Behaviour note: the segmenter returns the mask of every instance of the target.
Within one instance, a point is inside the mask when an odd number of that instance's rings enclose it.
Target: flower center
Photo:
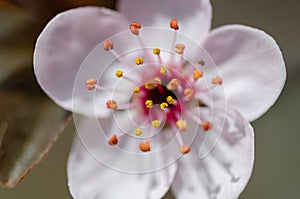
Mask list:
[[[167,130],[173,132],[179,145],[178,150],[183,154],[191,152],[191,147],[185,144],[181,134],[189,129],[188,119],[192,120],[202,127],[204,131],[208,131],[211,127],[211,122],[202,120],[191,111],[196,106],[205,105],[200,96],[204,92],[208,92],[216,86],[222,84],[222,79],[219,77],[214,77],[211,82],[211,86],[200,89],[197,85],[203,76],[203,72],[200,68],[206,65],[202,59],[199,59],[197,67],[192,66],[184,57],[184,53],[186,48],[184,44],[176,42],[178,26],[178,22],[175,18],[170,21],[170,28],[174,30],[172,45],[172,54],[156,47],[147,47],[139,34],[142,26],[137,22],[133,22],[130,26],[131,33],[136,37],[139,44],[142,49],[142,53],[134,57],[132,61],[139,72],[139,77],[126,72],[122,69],[115,70],[115,77],[127,82],[129,86],[125,89],[120,87],[115,89],[100,85],[96,79],[90,79],[86,80],[86,87],[88,90],[113,91],[116,93],[120,93],[127,89],[131,91],[129,101],[125,103],[120,103],[115,99],[108,99],[106,102],[106,107],[114,111],[120,111],[126,109],[135,109],[138,114],[134,119],[142,121],[150,126],[150,128],[145,128],[141,125],[136,129],[133,125],[130,130],[135,136],[139,137],[146,133],[150,136],[138,145],[141,152],[151,152],[151,138],[157,133],[163,133]],[[103,44],[104,50],[111,53],[119,62],[126,67],[130,67],[133,65],[127,63],[114,49],[114,42],[111,40],[106,40]],[[119,138],[125,134],[121,128],[119,133],[113,133],[108,140],[109,145],[114,146],[119,144]],[[125,92],[124,95],[130,94]]]

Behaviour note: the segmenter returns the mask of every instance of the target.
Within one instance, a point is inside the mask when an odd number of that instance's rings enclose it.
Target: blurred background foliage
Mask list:
[[[28,177],[14,189],[0,189],[0,198],[6,199],[25,198],[33,199],[38,198],[50,199],[55,198],[71,198],[67,186],[66,168],[68,153],[71,145],[74,128],[70,124],[62,135],[69,119],[69,114],[56,106],[45,96],[36,84],[32,69],[32,55],[36,39],[48,20],[60,12],[69,8],[87,5],[94,5],[114,8],[115,1],[109,0],[0,0],[0,185],[12,187],[17,184],[43,159],[40,165],[36,167]],[[300,198],[300,170],[300,143],[300,132],[297,126],[300,110],[300,77],[299,39],[300,31],[299,23],[300,13],[300,3],[295,0],[247,0],[243,1],[235,0],[220,1],[212,0],[214,11],[213,27],[233,23],[244,24],[263,29],[277,40],[284,54],[288,72],[288,79],[284,91],[274,107],[265,115],[253,123],[256,134],[256,160],[253,175],[248,186],[241,196],[240,199],[257,198],[270,198],[274,199],[291,198]],[[44,157],[60,135],[60,138],[46,157]],[[169,192],[165,198],[173,198]]]

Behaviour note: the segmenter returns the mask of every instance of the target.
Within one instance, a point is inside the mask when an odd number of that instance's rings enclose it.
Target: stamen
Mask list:
[[[160,55],[160,49],[158,48],[154,48],[153,50],[153,54],[158,55]]]
[[[173,18],[170,22],[170,28],[175,29],[173,30],[178,30],[179,28],[178,24],[178,20],[174,18],[174,20]]]
[[[195,81],[202,77],[203,76],[203,72],[200,70],[194,70],[193,73],[193,78]]]
[[[176,123],[176,125],[178,128],[179,129],[182,131],[186,131],[188,126],[187,123],[187,121],[185,120],[178,120]]]
[[[153,107],[153,101],[151,100],[146,100],[145,103],[146,107],[150,109]]]
[[[217,85],[213,85],[199,90],[197,90],[197,94],[210,91],[211,90],[215,88],[216,88]],[[196,96],[199,97],[199,95]]]
[[[114,46],[113,48],[113,44],[112,40],[105,40],[103,44],[103,47],[105,51],[113,50]]]
[[[110,51],[116,59],[124,65],[126,66],[130,66],[130,64],[128,64],[115,50],[114,52],[114,48],[112,40],[105,40],[103,44],[103,47],[105,51]]]
[[[178,88],[179,84],[178,80],[176,79],[172,79],[167,85],[167,89],[170,90],[176,90]]]
[[[172,44],[171,48],[172,47],[171,49],[174,49],[176,41],[177,35],[177,30],[179,30],[178,21],[178,20],[174,18],[174,20],[173,18],[170,22],[170,25],[171,29],[174,29],[174,32]]]
[[[205,62],[201,59],[198,60],[198,64],[200,64],[202,66],[206,65],[205,64]]]
[[[153,120],[152,122],[152,126],[156,128],[160,127],[161,122],[158,120]]]
[[[161,66],[160,73],[164,75],[167,74],[168,70],[167,67],[163,66],[162,68]]]
[[[114,92],[127,94],[128,92],[124,90],[120,90],[107,87],[98,85],[95,85],[95,88],[100,91],[113,91]]]
[[[153,50],[153,54],[156,55],[157,55],[160,66],[162,64],[162,60],[160,54],[161,50],[158,48],[154,48]]]
[[[154,78],[154,79],[157,84],[161,84],[161,79],[157,77]]]
[[[212,81],[212,84],[216,85],[217,84],[221,85],[222,83],[222,78],[218,76],[219,77],[215,77]]]
[[[202,121],[201,120],[200,124],[202,127],[204,131],[208,131],[211,127],[211,123],[210,122]]]
[[[157,87],[157,83],[156,82],[158,81],[154,80],[150,80],[146,81],[146,83],[144,85],[146,89],[151,90],[155,89]]]
[[[149,60],[150,62],[151,58],[142,39],[139,35],[139,32],[141,28],[142,27],[140,23],[136,22],[132,22],[130,25],[130,30],[135,36],[136,34],[139,43],[147,56],[148,60],[149,58],[148,62]],[[138,63],[137,65],[139,65]]]
[[[175,52],[178,54],[183,54],[185,47],[185,45],[181,44],[176,44],[175,49],[176,47]]]
[[[150,150],[150,141],[148,140],[143,143],[140,143],[139,147],[141,151],[145,152],[149,152]]]
[[[168,108],[168,103],[164,102],[160,104],[160,108],[163,110],[166,110],[164,109]]]
[[[176,53],[181,55],[180,58],[180,63],[178,65],[178,70],[181,71],[184,65],[184,61],[183,54],[185,47],[185,45],[181,44],[176,44],[175,49],[175,51]]]
[[[142,134],[142,130],[138,128],[138,129],[135,130],[135,135],[140,136]]]
[[[116,77],[121,78],[123,75],[123,71],[121,70],[117,70],[116,73]]]
[[[136,65],[142,65],[144,62],[143,58],[141,57],[137,57],[135,60]]]
[[[117,109],[120,110],[128,109],[133,108],[139,106],[139,104],[135,102],[129,102],[131,103],[127,103],[118,105]]]
[[[115,110],[118,108],[117,102],[114,100],[109,100],[106,102],[107,108]]]
[[[193,98],[194,94],[194,90],[190,88],[186,88],[184,91],[184,94],[187,100],[191,100]]]
[[[161,79],[157,77],[155,77],[154,80],[155,83],[152,83],[151,85],[151,83],[146,86],[150,88],[149,90],[151,90],[155,88],[156,87],[158,88],[159,92],[163,95],[165,94],[165,90],[162,86],[161,83]]]
[[[117,134],[113,134],[108,141],[108,144],[112,146],[119,144],[118,143],[118,139],[116,135]]]
[[[92,90],[96,88],[97,80],[93,79],[90,79],[86,80],[86,87],[88,90]]]
[[[141,28],[141,24],[137,22],[134,22],[130,24],[130,30],[133,34],[138,35],[139,35],[139,31]]]
[[[135,87],[133,90],[134,95],[135,94],[139,94],[140,92],[140,88],[139,87]]]
[[[138,81],[136,81],[136,80],[131,78],[127,76],[122,74],[122,78],[136,85],[142,84]],[[116,73],[116,75],[117,75],[117,74]]]
[[[188,146],[184,145],[180,145],[179,148],[179,149],[182,154],[186,154],[190,152],[191,150],[192,149]]]
[[[197,123],[201,125],[200,126],[204,129],[202,130],[207,131],[211,129],[212,125],[210,122],[204,121],[203,121],[197,116],[192,113],[187,113],[190,118]]]
[[[190,152],[191,150],[192,149],[188,146],[184,145],[182,137],[180,134],[179,132],[178,134],[176,127],[174,125],[170,125],[172,126],[172,130],[173,130],[175,134],[176,132],[176,139],[180,146],[179,145],[179,150],[182,154],[186,154]]]
[[[175,100],[171,97],[173,96],[168,96],[166,99],[166,100],[170,105],[174,104]]]

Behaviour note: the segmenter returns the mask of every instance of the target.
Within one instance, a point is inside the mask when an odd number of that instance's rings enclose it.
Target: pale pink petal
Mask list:
[[[72,111],[81,113],[85,112],[82,107],[81,110],[79,105],[72,108],[72,96],[73,88],[76,76],[82,62],[92,49],[102,41],[109,37],[126,29],[128,23],[125,18],[125,17],[114,11],[105,8],[89,7],[83,7],[66,11],[58,15],[51,20],[40,35],[37,41],[34,56],[34,68],[37,79],[40,85],[43,89],[57,104],[66,109]],[[76,96],[76,100],[84,102],[81,98],[86,94],[82,92],[82,96]],[[105,67],[98,67],[98,72],[105,69]]]
[[[213,198],[222,199],[233,199],[238,197],[245,187],[251,175],[254,158],[254,133],[252,127],[242,115],[233,109],[228,108],[226,113],[227,115],[223,127],[223,122],[217,123],[212,122],[212,128],[209,132],[198,131],[199,136],[197,137],[190,153],[182,157],[178,163],[178,171],[173,185],[172,190],[178,199],[194,198],[209,199]],[[207,119],[211,117],[211,112],[203,109],[201,115]],[[200,152],[205,147],[212,149],[208,154]],[[222,121],[224,114],[222,112],[216,116]]]
[[[278,46],[272,37],[260,30],[240,25],[227,25],[213,30],[210,36],[204,40],[203,45],[217,65],[218,66],[223,79],[227,102],[231,106],[237,109],[250,121],[255,120],[268,110],[275,102],[282,90],[286,79],[286,69],[282,54]],[[205,69],[209,70],[209,66]]]
[[[173,164],[167,167],[154,172],[138,174],[130,173],[119,171],[109,167],[110,165],[105,166],[92,155],[88,149],[81,141],[78,136],[76,136],[74,142],[69,158],[68,165],[68,182],[71,193],[74,198],[87,199],[95,198],[108,199],[115,198],[113,199],[134,198],[151,198],[155,199],[163,197],[168,190],[175,176],[177,165]],[[94,119],[84,118],[82,122],[79,126],[78,131],[86,131],[84,132],[98,131],[98,127]],[[144,164],[143,162],[135,161],[136,162],[129,161],[119,153],[111,154],[111,159],[120,164],[126,164],[133,165],[134,168]],[[97,143],[97,138],[93,138],[89,137],[90,140],[94,139],[94,143]],[[104,124],[111,124],[110,122],[104,119]],[[98,153],[105,153],[105,151],[98,151]],[[105,129],[108,128],[104,125],[101,127]],[[102,144],[100,140],[98,144]]]
[[[170,20],[174,18],[179,19],[179,25],[180,31],[190,37],[196,40],[199,40],[208,34],[211,26],[212,10],[211,5],[209,0],[191,0],[187,1],[179,0],[153,0],[149,1],[131,0],[119,0],[119,10],[125,15],[132,21],[137,21],[141,23],[145,27],[163,27],[168,28]]]

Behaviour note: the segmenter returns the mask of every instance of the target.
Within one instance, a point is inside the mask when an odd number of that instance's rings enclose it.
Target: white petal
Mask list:
[[[71,193],[74,198],[87,199],[108,199],[115,198],[113,199],[134,198],[161,198],[168,190],[175,176],[177,165],[173,164],[163,169],[149,173],[137,174],[121,172],[104,165],[94,157],[80,139],[76,135],[74,142],[69,158],[68,167],[68,172],[69,186]],[[78,129],[80,131],[90,132],[91,131],[98,131],[98,126],[94,123],[95,119],[84,118]],[[112,155],[111,159],[113,159],[121,164],[138,164],[142,165],[142,162],[130,162],[123,155],[116,153]],[[94,143],[97,143],[97,138],[89,137],[90,140],[94,139]],[[110,122],[104,119],[104,124],[109,124]],[[104,125],[101,127],[106,130],[107,126]],[[105,151],[98,151],[98,153],[105,153]]]
[[[206,49],[219,68],[223,79],[226,97],[226,99],[229,105],[237,109],[250,121],[255,120],[268,110],[275,102],[282,90],[286,77],[286,69],[282,54],[278,46],[272,37],[260,30],[240,25],[227,25],[214,30],[208,38],[206,38],[203,44],[205,49]]]
[[[66,11],[58,15],[51,20],[40,35],[37,41],[34,56],[34,67],[38,82],[43,89],[57,104],[66,109],[72,111],[82,113],[84,112],[83,108],[77,107],[72,108],[72,93],[76,76],[82,62],[91,50],[102,41],[109,37],[126,29],[128,24],[125,18],[116,12],[105,8],[89,7],[83,7]],[[81,96],[77,96],[80,102]],[[98,70],[102,70],[101,66]]]
[[[141,23],[145,27],[151,26],[152,27],[169,27],[169,23],[172,18],[177,18],[179,22],[179,27],[182,32],[195,40],[199,40],[205,36],[206,36],[210,29],[211,23],[212,14],[212,10],[211,5],[209,0],[191,0],[187,1],[179,0],[153,0],[149,1],[131,0],[119,0],[119,10],[125,15],[132,21],[137,21]]]
[[[223,199],[236,199],[244,189],[251,175],[254,158],[254,133],[252,127],[242,115],[232,109],[228,109],[225,123],[212,123],[212,128],[209,132],[198,131],[199,135],[195,141],[195,145],[193,145],[191,153],[184,156],[178,161],[178,171],[173,185],[172,190],[179,199],[191,198],[212,199],[210,198]],[[199,148],[204,148],[198,144],[201,143],[207,146],[210,149],[212,144],[214,146],[210,153],[204,157],[198,153]],[[210,113],[205,110],[203,114],[205,118],[210,118]],[[218,116],[222,122],[223,112],[221,112]],[[207,134],[205,140],[203,134]]]

